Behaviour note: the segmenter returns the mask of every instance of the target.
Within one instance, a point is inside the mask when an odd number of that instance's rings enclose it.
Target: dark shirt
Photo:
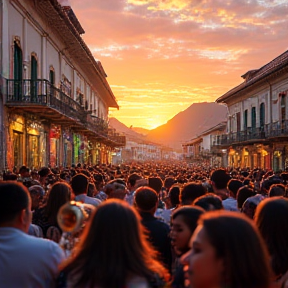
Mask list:
[[[143,225],[148,231],[149,240],[155,249],[157,251],[160,253],[159,257],[162,262],[169,271],[171,271],[172,255],[171,240],[169,236],[170,231],[170,227],[167,224],[153,216],[152,213],[139,211],[139,213],[142,219],[142,223]]]

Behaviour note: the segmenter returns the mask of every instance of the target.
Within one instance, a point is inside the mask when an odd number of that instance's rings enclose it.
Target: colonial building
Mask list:
[[[183,153],[184,159],[189,161],[203,163],[204,160],[206,164],[219,167],[227,165],[225,156],[227,151],[226,149],[221,149],[215,148],[215,139],[219,138],[226,130],[227,126],[227,121],[218,124],[204,131],[196,137],[182,144]]]
[[[214,148],[227,149],[228,161],[228,165],[232,167],[247,167],[254,168],[258,167],[262,168],[278,170],[285,170],[288,166],[288,111],[287,107],[288,77],[288,50],[276,58],[259,69],[251,70],[243,75],[243,83],[229,91],[216,100],[217,103],[226,103],[229,112],[227,133],[219,137],[214,137]]]
[[[0,108],[0,168],[9,168],[18,167],[24,164],[32,168],[37,168],[48,165],[55,166],[66,166],[75,163],[111,163],[111,154],[115,147],[125,146],[125,137],[120,135],[113,129],[108,126],[108,112],[109,106],[119,108],[114,95],[106,79],[107,76],[100,62],[95,60],[91,52],[81,37],[84,31],[70,7],[60,5],[57,0],[0,0],[0,14],[1,22],[0,26],[1,46],[0,65],[1,81]]]

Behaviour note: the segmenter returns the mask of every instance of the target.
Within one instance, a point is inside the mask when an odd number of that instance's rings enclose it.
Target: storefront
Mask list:
[[[24,143],[25,139],[25,120],[23,116],[15,114],[10,113],[8,116],[7,142],[7,165],[8,169],[12,170],[15,167],[19,169],[22,165],[26,164],[25,157]]]
[[[50,158],[49,162],[51,166],[52,167],[59,166],[60,164],[60,149],[61,145],[60,141],[61,137],[61,129],[60,125],[51,124],[49,136],[50,152]]]
[[[63,130],[63,165],[64,167],[69,166],[69,168],[72,164],[73,156],[73,136],[70,130],[66,128],[66,129]]]

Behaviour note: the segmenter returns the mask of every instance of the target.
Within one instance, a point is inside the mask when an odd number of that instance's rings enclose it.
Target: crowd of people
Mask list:
[[[116,165],[84,165],[80,164],[59,168],[43,167],[38,170],[31,170],[25,166],[3,173],[0,185],[0,287],[52,287],[139,288],[167,287],[176,288],[287,288],[288,284],[288,173],[284,171],[275,171],[256,168],[235,169],[207,167],[203,165],[183,163],[148,162]],[[85,205],[86,213],[78,230],[65,230],[65,225],[59,222],[59,215],[68,204]],[[67,238],[73,239],[73,245],[68,248],[62,243]]]

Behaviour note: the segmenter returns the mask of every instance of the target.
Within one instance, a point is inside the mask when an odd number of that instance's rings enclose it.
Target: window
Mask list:
[[[265,124],[265,105],[266,104],[262,103],[260,105],[260,127],[263,128]]]
[[[23,77],[22,68],[23,63],[22,62],[22,51],[20,47],[20,45],[18,41],[14,41],[14,64],[13,68],[14,80],[14,95],[13,95],[15,100],[21,100],[22,98],[22,81]]]
[[[32,54],[31,59],[31,101],[36,101],[37,97],[37,69],[37,60],[34,54],[33,56]]]
[[[252,107],[251,112],[251,125],[252,129],[255,129],[256,127],[256,107]]]
[[[244,130],[247,130],[248,124],[248,112],[247,108],[244,112],[244,118],[243,116],[244,120],[244,128],[243,126]]]

